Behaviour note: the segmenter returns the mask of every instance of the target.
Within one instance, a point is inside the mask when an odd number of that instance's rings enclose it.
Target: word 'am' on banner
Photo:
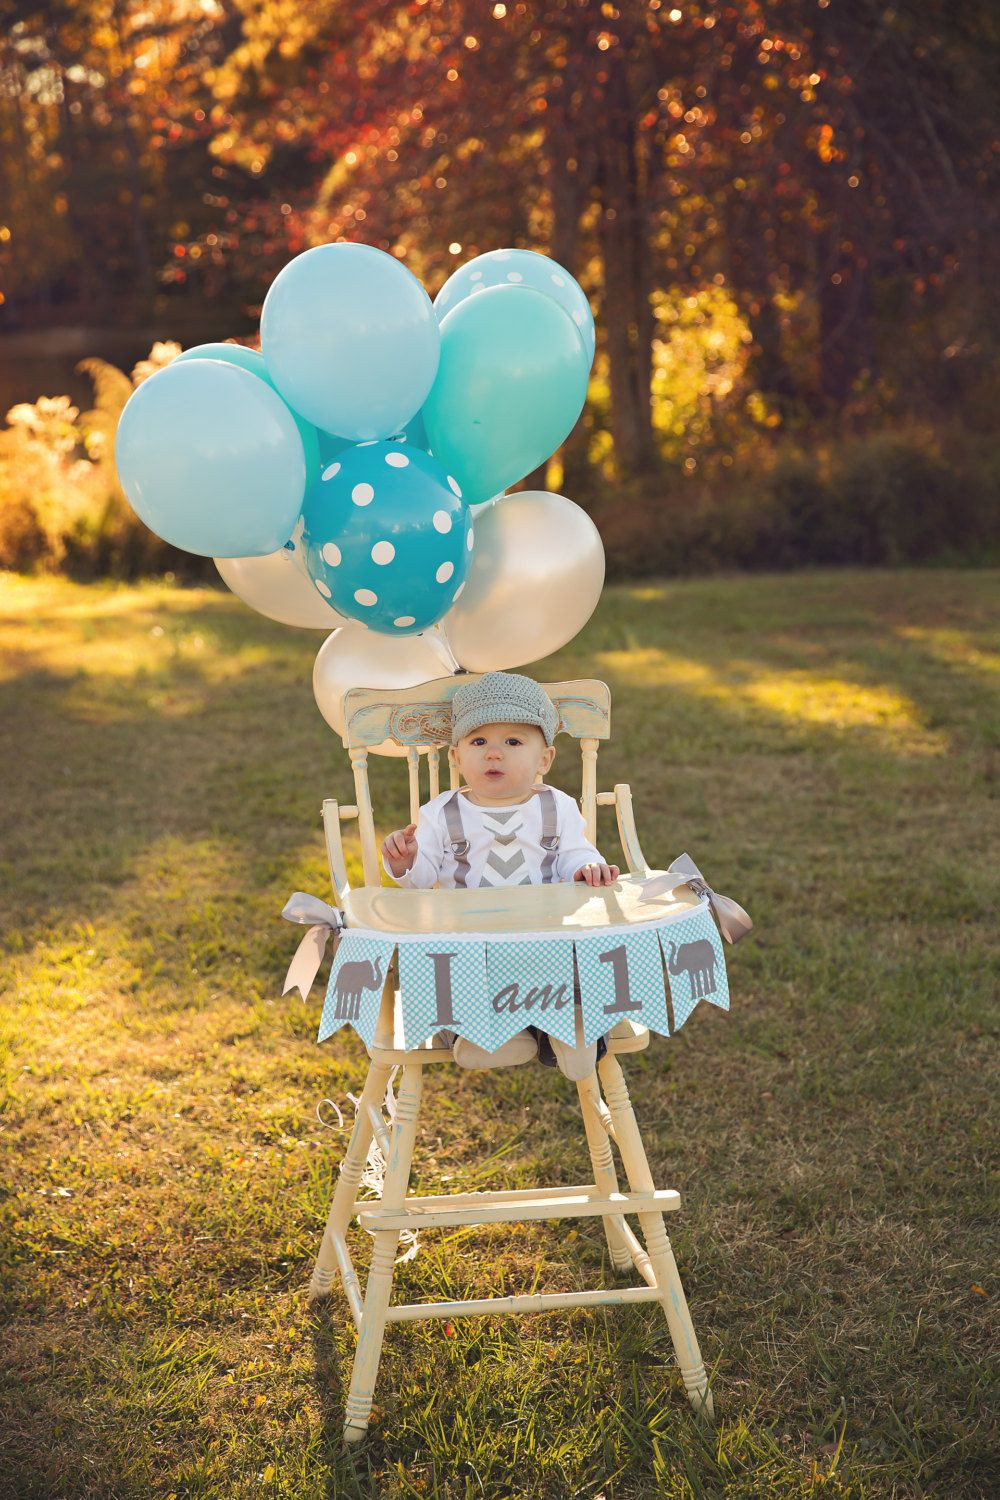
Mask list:
[[[370,1046],[373,1041],[386,976],[397,951],[403,1048],[411,1051],[445,1028],[491,1052],[529,1025],[573,1045],[575,1038],[575,1007],[580,1006],[585,1045],[608,1032],[624,1018],[664,1036],[680,1029],[701,999],[728,1010],[729,994],[721,937],[707,908],[662,922],[618,927],[578,936],[548,933],[498,937],[486,934],[382,935],[352,928],[341,934],[331,969],[318,1039],[323,1040],[345,1024],[352,1025]],[[668,991],[673,1014],[672,1028],[668,1011]]]

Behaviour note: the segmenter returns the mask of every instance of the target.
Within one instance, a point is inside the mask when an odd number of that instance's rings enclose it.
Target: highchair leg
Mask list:
[[[400,1232],[397,1228],[375,1231],[362,1318],[346,1407],[345,1440],[349,1443],[359,1442],[365,1435],[370,1417],[375,1382],[379,1366]],[[401,1212],[406,1196],[422,1087],[422,1068],[418,1065],[403,1066],[381,1201],[382,1208],[388,1212]]]
[[[662,1214],[657,1212],[642,1212],[638,1215],[657,1286],[663,1290],[662,1301],[683,1382],[691,1404],[697,1414],[714,1421],[714,1406],[706,1372]],[[616,1057],[609,1052],[597,1066],[615,1129],[616,1139],[631,1189],[636,1192],[653,1192],[654,1184],[622,1071]]]
[[[313,1302],[329,1293],[336,1275],[338,1266],[334,1237],[343,1239],[346,1235],[373,1134],[370,1106],[376,1110],[381,1108],[391,1071],[391,1067],[372,1063],[369,1069],[346,1154],[342,1163],[319,1252],[309,1287],[309,1301]],[[353,1283],[357,1287],[356,1275]]]
[[[577,1082],[577,1086],[596,1186],[602,1197],[620,1191],[609,1138],[600,1117],[600,1095],[596,1072]],[[619,1273],[632,1271],[633,1264],[630,1252],[622,1232],[623,1221],[621,1217],[605,1216],[603,1220],[613,1270]]]

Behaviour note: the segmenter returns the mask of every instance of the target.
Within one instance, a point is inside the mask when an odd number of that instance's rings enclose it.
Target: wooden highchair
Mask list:
[[[666,1318],[686,1392],[697,1413],[714,1417],[711,1392],[663,1217],[681,1206],[676,1190],[656,1190],[618,1057],[646,1047],[650,1032],[625,1019],[616,1023],[596,1074],[576,1084],[595,1181],[582,1185],[416,1197],[407,1195],[425,1067],[455,1064],[452,1049],[437,1035],[413,1050],[403,1048],[394,964],[385,980],[369,1069],[311,1281],[311,1301],[329,1295],[338,1270],[359,1336],[346,1406],[345,1440],[357,1443],[367,1432],[386,1322],[650,1302],[659,1304]],[[407,751],[411,822],[418,818],[421,755],[427,759],[430,798],[438,794],[441,748],[450,745],[451,696],[474,676],[462,675],[400,690],[351,689],[345,696],[345,738],[355,778],[356,805],[323,802],[323,821],[335,899],[348,925],[393,934],[421,932],[539,932],[586,920],[583,905],[610,898],[615,889],[565,885],[481,889],[416,891],[383,887],[367,770],[369,750],[390,739]],[[637,1272],[642,1284],[582,1291],[390,1305],[394,1266],[402,1230],[600,1215],[614,1272]],[[598,793],[596,775],[598,743],[610,733],[610,694],[603,682],[585,680],[543,684],[559,715],[559,730],[579,740],[582,757],[581,808],[589,840],[596,842],[597,807],[613,805],[631,878],[650,875],[637,839],[629,785]],[[363,1291],[348,1247],[348,1229],[354,1217],[374,1236],[370,1271]],[[359,826],[364,885],[352,890],[347,879],[340,823],[355,819]],[[381,1198],[357,1199],[358,1187],[374,1137],[387,1162]],[[390,1075],[402,1069],[392,1127],[382,1113]],[[617,1146],[629,1191],[620,1192],[612,1145]],[[683,891],[677,898],[696,907],[698,898]],[[452,788],[458,785],[456,769],[449,758]],[[636,1215],[642,1238],[626,1222]]]

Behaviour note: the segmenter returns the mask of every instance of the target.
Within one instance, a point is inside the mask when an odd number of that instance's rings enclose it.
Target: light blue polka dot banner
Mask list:
[[[706,908],[679,922],[660,928],[659,936],[667,972],[674,1015],[674,1030],[680,1029],[701,998],[725,1010],[729,1010],[729,990],[721,938],[709,912]]]
[[[396,946],[393,940],[356,930],[349,930],[341,934],[332,963],[317,1040],[323,1041],[345,1024],[352,1025],[370,1046],[373,1041],[386,977]]]
[[[669,1034],[662,961],[657,930],[639,927],[576,939],[575,946],[583,1012],[584,1044],[594,1041],[623,1019],[632,1019],[663,1036]]]
[[[572,1045],[575,1039],[573,942],[565,940],[525,940],[487,943],[487,963],[489,983],[489,1008],[492,1012],[493,1050],[525,1027],[532,1025]]]
[[[707,905],[695,912],[653,923],[590,931],[580,936],[550,933],[500,940],[481,935],[440,933],[432,937],[385,936],[354,929],[343,932],[333,961],[318,1038],[321,1042],[344,1024],[352,1025],[371,1047],[392,955],[398,950],[399,1000],[395,1018],[395,1046],[410,1050],[422,1045],[439,1030],[448,1029],[491,1052],[529,1025],[571,1044],[575,1042],[575,1003],[582,1009],[584,1043],[593,1042],[625,1018],[664,1036],[683,1027],[700,999],[729,1010],[729,995],[723,945]]]
[[[492,1018],[489,1006],[485,944],[480,942],[458,941],[449,942],[447,933],[433,939],[401,942],[399,946],[399,972],[404,1045],[408,1049],[419,1046],[439,1029],[447,1028],[490,1050],[494,1050]]]

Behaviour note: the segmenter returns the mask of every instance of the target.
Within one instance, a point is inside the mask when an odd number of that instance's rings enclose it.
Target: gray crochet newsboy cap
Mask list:
[[[546,693],[534,680],[521,674],[493,671],[485,674],[477,682],[461,685],[452,698],[453,721],[452,736],[453,745],[482,726],[494,723],[529,724],[540,727],[547,745],[552,746],[557,729],[558,720],[556,711]]]

